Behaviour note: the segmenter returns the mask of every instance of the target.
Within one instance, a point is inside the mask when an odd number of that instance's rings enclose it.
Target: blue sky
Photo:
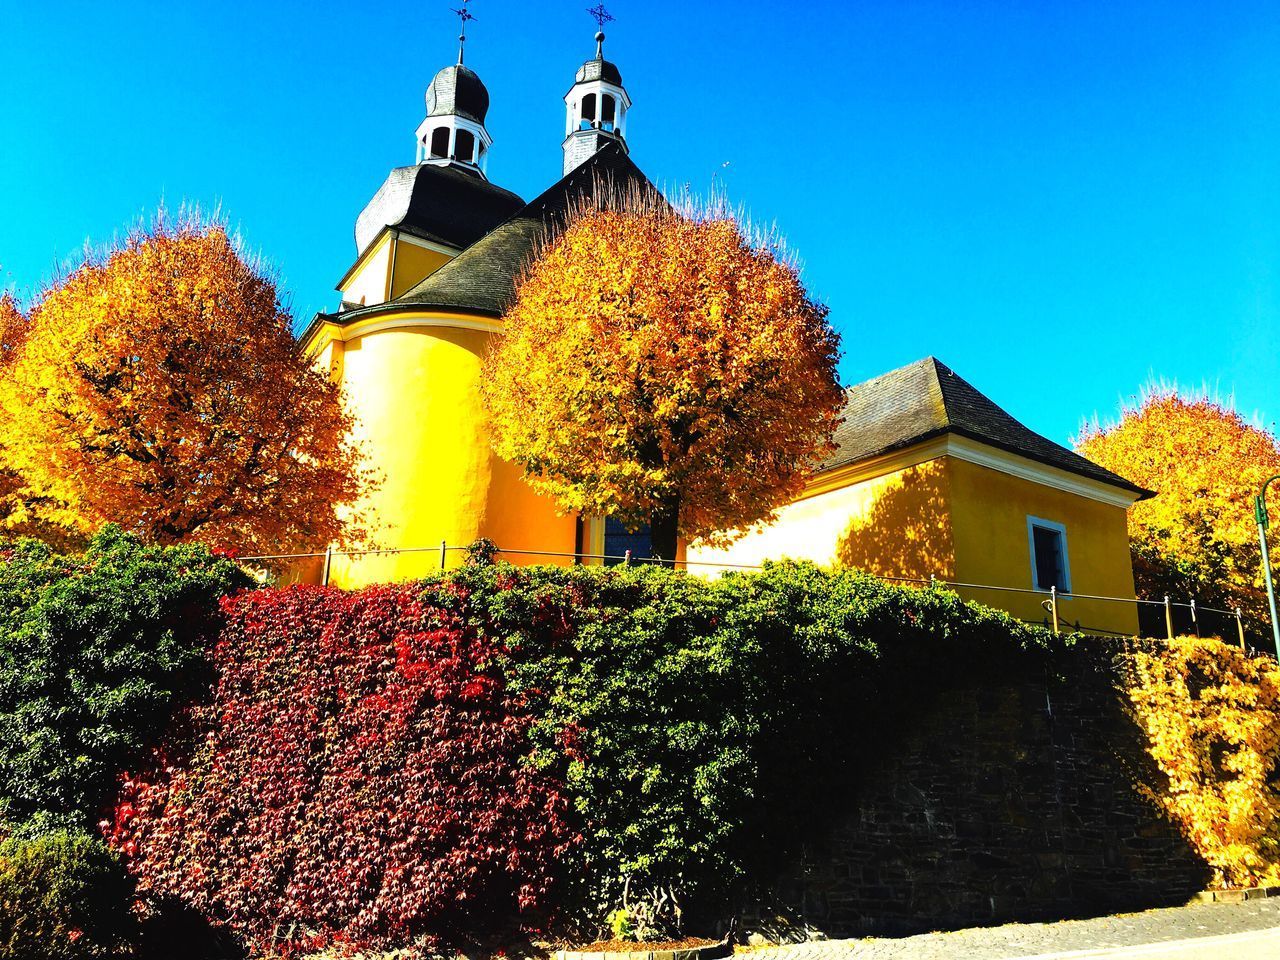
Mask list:
[[[1268,425],[1280,412],[1280,12],[1272,2],[1017,2],[702,2],[615,0],[607,45],[636,103],[628,124],[634,158],[656,182],[705,190],[716,176],[762,220],[776,220],[805,260],[807,280],[844,336],[843,378],[852,382],[934,353],[1028,424],[1062,442],[1095,412],[1107,419],[1152,376],[1213,387]],[[392,167],[411,162],[425,85],[455,54],[456,21],[446,0],[280,3],[0,2],[4,50],[0,97],[7,128],[0,149],[0,285],[28,294],[88,241],[101,244],[160,202],[217,204],[279,271],[300,321],[337,302],[332,288],[354,257],[353,219]],[[530,198],[559,176],[564,93],[578,64],[593,52],[587,0],[475,0],[468,59],[491,91],[492,179]]]

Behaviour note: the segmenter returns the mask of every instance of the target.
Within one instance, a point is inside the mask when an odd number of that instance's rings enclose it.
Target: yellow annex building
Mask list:
[[[335,554],[301,576],[347,587],[419,577],[441,568],[441,545],[456,548],[488,537],[513,561],[570,563],[600,556],[645,555],[646,539],[599,518],[562,516],[523,482],[518,468],[495,457],[478,389],[481,360],[535,248],[575,198],[604,185],[649,184],[630,158],[626,132],[631,103],[617,66],[603,58],[603,33],[596,34],[596,55],[581,65],[564,100],[563,178],[530,203],[489,181],[488,90],[462,59],[437,73],[426,92],[426,116],[416,132],[417,163],[393,170],[355,221],[356,260],[337,285],[343,302],[337,312],[317,315],[302,337],[305,350],[342,386],[377,485],[359,511],[381,553]],[[882,576],[1006,586],[1029,593],[967,590],[967,594],[1031,620],[1043,620],[1042,594],[1056,588],[1064,620],[1098,630],[1133,633],[1137,626],[1133,605],[1074,598],[1079,595],[1134,597],[1125,519],[1128,506],[1148,493],[1026,428],[947,367],[931,358],[850,388],[836,454],[815,472],[805,493],[768,527],[750,532],[727,549],[683,549],[690,570],[710,572],[787,556],[866,569]],[[462,561],[455,549],[443,555],[449,566]]]

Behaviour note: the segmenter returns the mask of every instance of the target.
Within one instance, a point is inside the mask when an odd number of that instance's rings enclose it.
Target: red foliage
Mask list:
[[[288,954],[339,942],[366,949],[402,946],[419,937],[493,925],[495,916],[517,916],[534,924],[547,903],[557,861],[575,839],[566,823],[567,803],[558,783],[526,764],[528,716],[492,667],[493,643],[464,628],[453,615],[423,603],[415,586],[393,586],[352,593],[316,588],[253,592],[226,602],[229,623],[214,652],[218,681],[209,702],[193,708],[183,761],[160,758],[153,774],[128,779],[113,823],[105,824],[111,843],[125,854],[144,891],[178,899],[239,931],[255,950]]]

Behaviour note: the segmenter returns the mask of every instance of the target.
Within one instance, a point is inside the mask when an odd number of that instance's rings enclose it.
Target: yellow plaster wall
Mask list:
[[[343,301],[356,304],[371,305],[384,303],[388,298],[392,250],[391,234],[387,233],[358,263],[355,269],[340,288]]]
[[[429,548],[420,552],[353,557],[333,556],[329,583],[345,588],[418,578],[440,569],[439,543],[463,547],[484,536],[504,547],[573,553],[576,521],[570,516],[557,516],[551,502],[534,494],[521,478],[519,470],[491,454],[489,429],[478,392],[480,365],[490,334],[486,331],[432,325],[384,329],[348,340],[342,350],[341,379],[345,397],[357,419],[356,437],[380,483],[357,507],[378,548]],[[464,554],[450,551],[448,566],[458,566]]]
[[[394,266],[391,287],[391,300],[399,297],[452,259],[450,255],[439,251],[429,249],[399,237],[394,242],[393,262]]]
[[[522,469],[491,454],[491,485],[481,534],[503,548],[516,550],[545,551],[556,553],[573,553],[576,539],[576,517],[572,515],[557,515],[553,502],[535,493],[522,478]],[[574,561],[566,557],[523,557],[519,555],[507,555],[502,558],[515,563],[532,563],[568,565]],[[485,444],[489,445],[487,429]]]
[[[776,522],[722,549],[689,548],[690,572],[714,574],[734,564],[757,565],[768,559],[807,559],[823,565],[854,567],[884,576],[978,583],[1033,590],[1027,516],[1063,523],[1067,531],[1067,552],[1074,594],[1133,598],[1134,592],[1125,509],[944,455],[937,459],[802,499],[785,507]],[[1066,595],[1058,606],[1063,624],[1127,634],[1137,633],[1136,606],[1128,603],[1076,599]],[[1047,616],[1040,605],[1046,594],[957,588],[962,596],[1008,611],[1022,619],[1039,622]]]
[[[949,580],[954,572],[954,551],[947,507],[950,463],[945,457],[799,500],[783,508],[774,523],[750,533],[725,548],[688,547],[689,572],[712,574],[735,565],[759,565],[767,559],[806,559],[822,565],[853,566],[884,576],[927,579],[931,574]]]
[[[957,459],[951,465],[951,495],[957,581],[987,583],[1030,589],[1034,587],[1027,519],[1029,515],[1063,524],[1066,528],[1068,563],[1073,594],[1134,598],[1134,588],[1125,509]],[[1138,626],[1135,604],[1065,598],[1059,604],[1059,617],[1066,623],[1123,634],[1136,634]],[[1008,610],[1020,618],[1040,622],[1047,616],[1041,604],[1047,594],[1020,594],[961,589],[962,596]]]
[[[343,370],[344,344],[341,340],[328,339],[320,349],[314,354],[312,361],[314,368],[336,382],[341,382]]]

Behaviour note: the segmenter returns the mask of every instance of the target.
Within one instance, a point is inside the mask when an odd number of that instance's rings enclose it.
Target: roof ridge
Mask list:
[[[886,453],[944,433],[954,433],[1014,454],[1143,495],[1149,492],[1026,426],[987,395],[932,354],[846,389],[845,419],[837,432],[838,453],[823,465],[828,468]]]
[[[453,258],[393,300],[363,308],[358,317],[409,306],[419,308],[428,306],[498,317],[513,294],[515,283],[546,229],[568,210],[575,192],[585,194],[594,189],[593,175],[602,170],[606,187],[623,185],[637,179],[656,191],[654,186],[620,145],[611,143],[557,181],[464,248]]]

